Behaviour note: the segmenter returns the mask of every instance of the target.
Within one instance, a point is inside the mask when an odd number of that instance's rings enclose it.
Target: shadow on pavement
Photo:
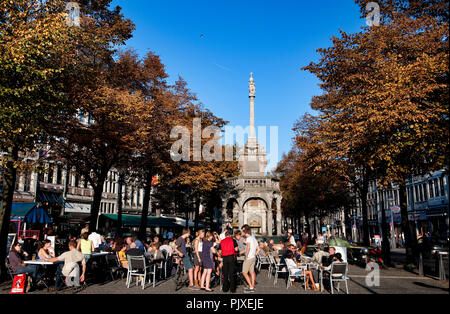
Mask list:
[[[426,288],[430,288],[439,289],[444,291],[449,292],[449,288],[444,288],[430,285],[425,283],[419,282],[414,282],[412,283],[418,286]]]
[[[378,294],[377,292],[373,290],[368,287],[361,284],[351,278],[350,277],[350,281],[365,289],[371,293],[374,294]]]

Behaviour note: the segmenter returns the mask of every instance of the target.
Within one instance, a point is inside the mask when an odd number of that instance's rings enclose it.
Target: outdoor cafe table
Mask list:
[[[44,276],[42,283],[43,282],[47,289],[49,288],[49,284],[50,278],[49,278],[46,276],[47,272],[47,266],[51,265],[55,265],[63,262],[61,261],[52,262],[48,261],[41,260],[37,259],[39,260],[28,260],[24,261],[25,264],[34,265],[39,265],[43,267],[45,269],[43,270]]]
[[[41,260],[27,260],[23,262],[26,264],[36,265],[40,265],[45,266],[49,265],[53,265],[61,262],[62,261],[52,262]]]

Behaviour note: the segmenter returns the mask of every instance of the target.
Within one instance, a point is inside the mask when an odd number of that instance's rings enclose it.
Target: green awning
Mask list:
[[[171,218],[160,217],[156,217],[149,216],[147,219],[147,227],[158,227],[175,228],[179,228],[183,226],[181,226],[175,222],[175,220]],[[137,215],[128,215],[124,214],[122,217],[122,225],[125,227],[136,227],[140,226],[141,216]],[[100,216],[103,216],[110,220],[117,221],[119,216],[116,214],[103,214]]]

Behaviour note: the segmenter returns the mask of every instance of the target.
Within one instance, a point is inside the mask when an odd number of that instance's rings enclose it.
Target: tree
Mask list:
[[[84,14],[94,16],[81,20],[89,25],[80,27],[68,27],[66,20],[67,15],[65,8],[67,1],[60,0],[40,1],[1,1],[0,9],[0,151],[5,152],[4,161],[4,196],[0,213],[0,246],[5,247],[15,184],[16,170],[20,163],[19,154],[33,151],[37,142],[46,142],[48,138],[55,135],[53,125],[55,121],[63,121],[75,112],[77,103],[71,100],[77,97],[83,83],[82,77],[86,75],[85,58],[80,52],[80,47],[91,47],[94,42],[97,47],[101,43],[115,44],[127,37],[118,35],[117,30],[108,30],[108,26],[115,26],[120,19],[120,10],[110,11],[107,8],[109,1],[91,1],[89,5],[83,7]],[[4,264],[1,263],[1,275],[4,279],[5,271]],[[0,255],[0,260],[4,260],[4,251]],[[102,34],[101,38],[96,38],[95,34]],[[109,37],[114,32],[114,38]]]
[[[322,133],[327,140],[326,146],[333,149],[334,157],[349,160],[373,173],[378,166],[384,170],[377,172],[382,182],[397,182],[400,187],[400,203],[403,229],[405,236],[408,260],[413,262],[415,243],[414,228],[408,220],[406,201],[406,178],[416,172],[424,173],[448,166],[449,131],[448,127],[448,19],[438,14],[419,14],[414,5],[405,10],[397,6],[406,1],[385,1],[390,9],[383,18],[380,26],[367,27],[362,32],[350,35],[342,32],[340,38],[333,37],[333,47],[318,50],[322,55],[321,60],[304,68],[317,75],[322,82],[321,87],[325,91],[324,95],[314,98],[312,104],[313,108],[319,111],[323,122]],[[427,1],[427,5],[431,5],[434,1]],[[439,1],[435,1],[440,6],[444,5]],[[442,12],[430,9],[433,12]]]

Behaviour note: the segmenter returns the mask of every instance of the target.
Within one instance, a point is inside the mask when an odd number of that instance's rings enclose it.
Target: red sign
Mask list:
[[[25,293],[25,288],[27,279],[27,275],[25,274],[19,274],[14,276],[12,288],[10,292],[10,294],[21,294]]]

